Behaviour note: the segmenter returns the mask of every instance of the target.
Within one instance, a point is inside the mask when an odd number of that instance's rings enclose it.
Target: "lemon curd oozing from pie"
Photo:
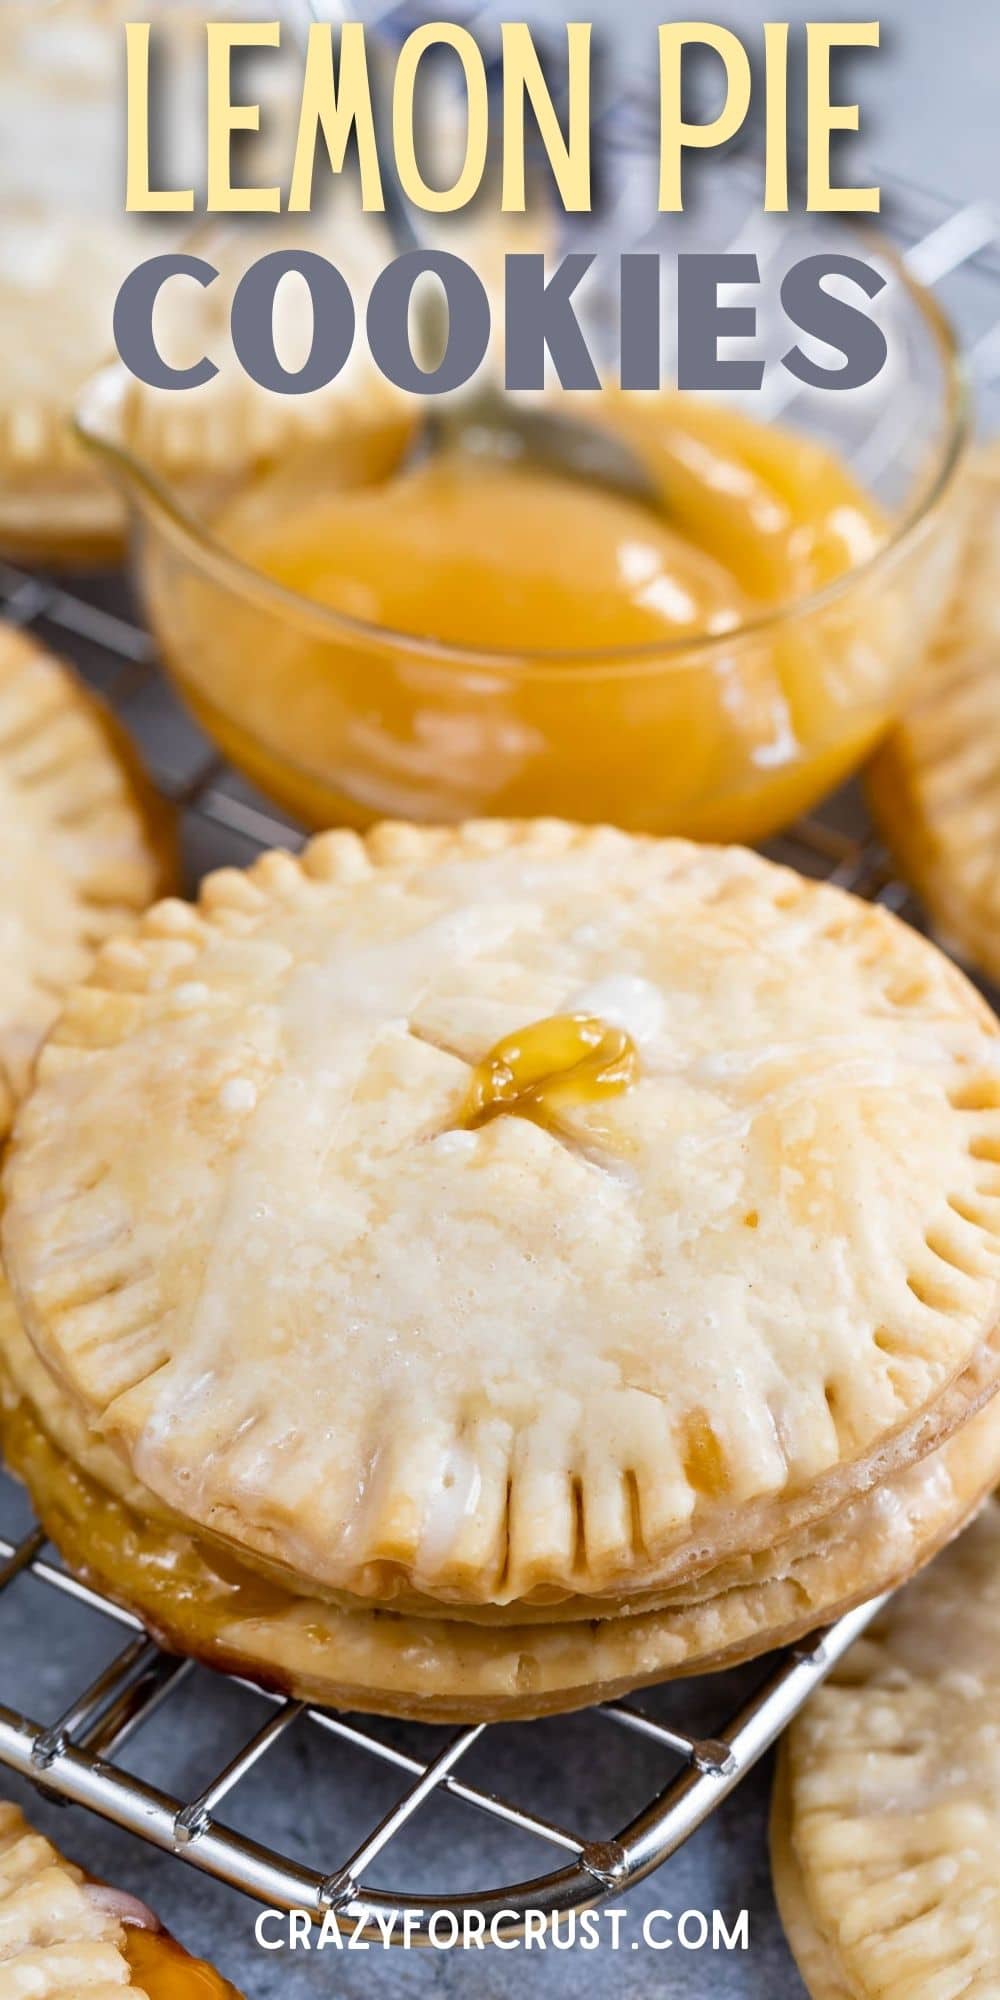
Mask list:
[[[509,1114],[527,1118],[551,1131],[566,1111],[596,1106],[629,1090],[638,1076],[638,1052],[629,1032],[596,1016],[570,1014],[548,1017],[500,1039],[474,1069],[460,1119],[462,1127],[473,1131],[498,1115]]]
[[[147,1995],[149,2000],[240,2000],[236,1990],[205,1962],[193,1958],[164,1933],[126,1924],[123,1949],[133,1976],[133,1983]]]
[[[541,812],[721,840],[758,838],[787,820],[853,768],[885,726],[903,655],[900,598],[884,584],[826,605],[793,631],[765,620],[867,563],[887,538],[889,521],[833,450],[792,432],[677,393],[631,398],[609,391],[580,402],[589,419],[628,439],[662,493],[662,511],[553,470],[452,451],[407,464],[405,431],[298,456],[248,485],[208,523],[213,539],[290,596],[257,601],[155,562],[149,576],[153,609],[171,661],[215,735],[263,784],[314,821],[363,823],[378,815],[448,819],[484,812],[519,817]],[[265,663],[250,682],[245,665],[249,645]],[[357,625],[312,614],[310,603]]]

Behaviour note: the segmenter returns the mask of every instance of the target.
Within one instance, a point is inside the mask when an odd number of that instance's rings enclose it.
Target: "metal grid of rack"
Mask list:
[[[761,1665],[762,1683],[711,1736],[671,1726],[636,1700],[613,1702],[587,1712],[596,1762],[606,1755],[610,1732],[641,1739],[667,1779],[638,1813],[595,1837],[576,1830],[574,1816],[536,1811],[462,1775],[485,1727],[462,1729],[440,1744],[441,1730],[419,1729],[406,1740],[369,1718],[349,1718],[252,1688],[257,1725],[194,1796],[150,1784],[123,1763],[125,1749],[201,1670],[158,1649],[134,1617],[67,1573],[47,1551],[42,1530],[34,1526],[17,1539],[0,1538],[0,1629],[7,1597],[32,1578],[60,1596],[67,1615],[96,1610],[125,1636],[125,1644],[55,1719],[39,1719],[0,1705],[0,1761],[63,1802],[75,1802],[267,1904],[330,1917],[346,1932],[379,1937],[379,1914],[410,1913],[412,1941],[427,1940],[436,1921],[461,1925],[470,1912],[511,1936],[521,1929],[526,1909],[553,1913],[584,1909],[646,1875],[676,1850],[732,1792],[885,1601],[861,1607],[821,1634]],[[187,863],[192,876],[222,862],[246,862],[261,846],[297,844],[297,830],[250,791],[184,716],[158,673],[152,641],[130,614],[120,585],[64,586],[0,566],[0,612],[68,652],[139,740],[157,784],[182,809]],[[359,1753],[383,1767],[401,1787],[369,1831],[314,1865],[235,1828],[221,1815],[236,1790],[290,1733],[317,1731],[337,1753]],[[1000,374],[1000,219],[985,202],[953,211],[931,194],[896,189],[892,217],[914,275],[942,290],[967,334],[967,351],[987,423]],[[383,1857],[432,1799],[444,1798],[493,1823],[494,1830],[539,1841],[559,1865],[523,1880],[503,1858],[491,1867],[496,1886],[476,1893],[375,1886]],[[921,920],[854,802],[837,801],[822,817],[798,824],[774,847],[780,858]],[[214,1677],[217,1688],[249,1689]]]

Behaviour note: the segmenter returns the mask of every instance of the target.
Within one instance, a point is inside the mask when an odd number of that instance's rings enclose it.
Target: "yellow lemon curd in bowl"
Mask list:
[[[235,762],[284,805],[312,824],[546,814],[719,840],[759,840],[790,821],[857,768],[890,719],[900,686],[945,587],[942,534],[917,531],[893,546],[893,522],[828,445],[728,407],[672,392],[641,397],[608,391],[573,405],[628,440],[656,481],[659,510],[551,469],[453,450],[411,461],[407,418],[386,417],[326,448],[313,446],[254,478],[214,513],[202,542],[170,519],[144,527],[139,554],[153,617],[169,664],[196,713]]]

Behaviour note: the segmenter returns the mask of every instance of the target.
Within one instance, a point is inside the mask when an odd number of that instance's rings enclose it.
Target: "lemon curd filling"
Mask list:
[[[754,841],[786,823],[855,769],[889,721],[913,647],[914,590],[871,560],[888,540],[891,522],[831,447],[736,409],[675,392],[631,396],[610,389],[578,398],[579,414],[630,444],[662,497],[659,508],[545,466],[452,449],[412,459],[406,414],[294,455],[242,487],[205,524],[213,544],[239,560],[221,572],[192,566],[178,545],[149,548],[145,581],[163,647],[194,708],[226,751],[265,788],[310,822],[364,824],[381,816],[427,819],[551,815],[708,839]]]
[[[146,1993],[149,2000],[240,2000],[235,1989],[203,1961],[193,1959],[169,1937],[163,1934],[128,1925],[125,1929],[124,1952],[132,1972],[134,1983]]]
[[[474,1070],[459,1122],[464,1129],[475,1129],[504,1113],[523,1117],[551,1130],[565,1112],[598,1104],[627,1092],[638,1078],[639,1054],[628,1032],[595,1016],[580,1015],[550,1016],[499,1040]]]
[[[794,602],[869,558],[885,539],[888,522],[835,451],[780,426],[768,426],[736,410],[675,393],[636,397],[607,391],[581,400],[580,416],[629,443],[663,498],[659,511],[610,488],[562,475],[557,467],[518,463],[453,448],[410,462],[405,455],[394,465],[387,435],[355,442],[348,462],[321,453],[263,478],[219,514],[218,536],[281,584],[325,606],[372,625],[447,645],[530,655],[639,646],[724,634],[760,612]]]

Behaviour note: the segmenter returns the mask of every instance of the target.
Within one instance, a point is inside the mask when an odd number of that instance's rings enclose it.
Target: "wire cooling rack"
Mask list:
[[[77,1803],[264,1903],[333,1919],[343,1932],[384,1942],[386,1913],[408,1917],[410,1942],[433,1941],[480,1918],[503,1938],[522,1933],[526,1912],[578,1912],[628,1888],[674,1853],[736,1787],[885,1601],[866,1604],[821,1634],[759,1666],[763,1679],[713,1734],[681,1728],[655,1714],[656,1696],[604,1704],[579,1718],[594,1771],[612,1767],[623,1735],[631,1737],[653,1779],[654,1795],[632,1816],[613,1806],[597,1836],[574,1825],[579,1809],[538,1811],[465,1775],[484,1762],[498,1726],[447,1732],[341,1716],[225,1679],[165,1653],[145,1635],[138,1620],[63,1570],[37,1525],[13,1540],[0,1536],[0,1641],[8,1661],[4,1612],[30,1578],[61,1601],[63,1651],[76,1646],[69,1621],[96,1612],[126,1641],[53,1719],[0,1706],[0,1761],[60,1801]],[[229,769],[179,708],[157,669],[152,641],[132,613],[121,581],[61,584],[0,566],[0,612],[70,655],[138,739],[157,785],[182,809],[186,863],[193,880],[209,866],[247,862],[263,845],[296,845],[300,834]],[[1000,370],[1000,219],[985,201],[952,210],[936,196],[896,185],[890,192],[890,217],[916,277],[939,288],[961,326],[988,428]],[[355,1824],[333,1851],[305,1860],[230,1823],[237,1791],[267,1759],[274,1774],[283,1745],[308,1731],[334,1754],[332,1787],[351,1788],[350,1760],[361,1756],[391,1780],[387,1806],[359,1836]],[[850,797],[791,830],[773,849],[781,859],[921,920]],[[211,1679],[212,1734],[224,1739],[223,1708],[235,1705],[238,1746],[198,1788],[164,1789],[131,1769],[134,1738],[176,1713],[174,1771],[180,1768],[184,1726],[180,1705],[198,1679]],[[397,1859],[422,1810],[443,1799],[463,1810],[465,1842],[452,1846],[496,1887],[427,1889]],[[710,1687],[726,1702],[732,1677],[675,1688],[688,1716],[705,1711]],[[554,1852],[557,1866],[526,1877],[502,1840],[521,1850],[526,1839]],[[518,1724],[523,1770],[540,1759],[540,1724]],[[331,1785],[329,1763],[320,1771],[310,1749],[297,1766],[307,1782]],[[504,1839],[476,1842],[473,1814]],[[390,1845],[402,1874],[382,1884]]]

